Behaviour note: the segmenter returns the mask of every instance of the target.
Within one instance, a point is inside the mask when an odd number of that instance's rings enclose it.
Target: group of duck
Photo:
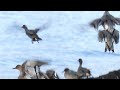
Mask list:
[[[46,62],[45,62],[38,60],[36,60],[32,61],[34,60],[28,60],[26,61],[21,65],[18,65],[14,68],[12,69],[16,69],[20,71],[20,76],[19,74],[18,79],[28,79],[27,75],[28,77],[29,75],[29,79],[60,79],[58,75],[55,71],[56,70],[51,70],[51,69],[46,71],[45,73],[40,70],[40,66],[49,64]],[[89,69],[85,68],[82,67],[82,59],[79,59],[80,66],[79,67],[76,73],[75,71],[68,69],[70,68],[65,68],[64,71],[64,77],[67,79],[82,79],[84,77],[88,78],[91,74]],[[22,26],[22,27],[25,31],[26,35],[32,40],[32,45],[34,41],[37,41],[39,44],[39,40],[42,40],[42,38],[40,38],[37,34],[40,29],[33,29],[35,30],[27,29],[29,28],[25,25]],[[35,72],[34,74],[32,71],[28,70],[28,67],[34,68]],[[37,70],[37,66],[38,68],[38,73]]]
[[[29,60],[25,61],[22,65],[18,65],[13,69],[18,69],[20,72],[20,76],[19,74],[18,79],[28,79],[27,77],[28,75],[30,79],[60,79],[58,75],[55,71],[56,70],[51,70],[51,69],[46,71],[45,73],[40,70],[40,66],[49,64],[46,62],[45,62],[38,60]],[[77,71],[70,70],[69,68],[65,68],[64,71],[64,77],[67,79],[78,79],[89,78],[91,75],[91,73],[89,69],[82,67],[82,63],[83,63],[82,59],[80,59],[78,60],[80,65],[79,66]],[[90,25],[96,29],[99,29],[97,28],[101,25],[105,26],[103,25],[106,23],[110,26],[112,27],[116,25],[114,24],[120,25],[120,18],[116,18],[111,15],[110,15],[108,11],[105,11],[104,16],[103,14],[102,18],[95,19],[95,20],[90,23]],[[42,38],[40,38],[37,34],[40,29],[33,29],[35,30],[27,29],[29,28],[25,25],[22,26],[22,27],[25,31],[26,35],[31,39],[33,45],[33,42],[37,41],[39,43],[40,40],[42,40]],[[34,68],[35,73],[34,74],[30,72],[33,72],[29,70],[28,71],[28,67]],[[38,73],[37,71],[38,69]]]
[[[48,65],[48,62],[46,62],[38,60],[29,60],[25,61],[22,65],[18,65],[14,68],[12,69],[16,69],[20,71],[20,73],[18,77],[18,79],[60,79],[58,75],[55,70],[51,69],[47,70],[45,73],[40,70],[40,67],[43,65]],[[89,69],[82,67],[82,63],[83,63],[82,59],[79,59],[78,62],[79,62],[79,66],[77,72],[69,69],[70,68],[65,68],[64,71],[64,75],[65,79],[85,79],[90,77],[91,75],[91,73]],[[30,69],[30,68],[34,69],[34,71]]]

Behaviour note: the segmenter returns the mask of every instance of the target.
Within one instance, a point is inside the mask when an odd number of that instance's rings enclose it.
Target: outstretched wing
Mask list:
[[[115,18],[115,17],[111,15],[108,15],[104,18],[107,18],[105,19],[109,21],[107,23],[113,26],[116,24],[117,25],[119,25],[120,23],[119,18]]]
[[[116,44],[120,43],[119,42],[119,31],[117,30],[115,30],[113,34],[113,37]]]
[[[106,31],[104,30],[100,31],[98,33],[98,41],[100,42],[104,41],[102,40],[105,39],[105,37]]]
[[[48,65],[49,63],[48,62],[35,59],[34,61],[36,61],[31,63],[33,63],[40,66],[44,65]]]
[[[119,25],[120,25],[120,18],[115,18],[116,20],[116,24]]]
[[[98,29],[98,27],[102,24],[101,19],[100,17],[99,19],[97,19],[93,20],[90,24],[90,26],[96,28],[94,29]]]

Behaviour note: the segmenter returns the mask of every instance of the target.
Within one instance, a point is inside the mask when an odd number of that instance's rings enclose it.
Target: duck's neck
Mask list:
[[[80,67],[82,67],[82,59],[80,62]]]
[[[25,32],[28,32],[28,28],[26,27],[24,27]]]
[[[20,76],[24,76],[25,74],[24,69],[22,67],[18,70],[20,71]]]
[[[80,67],[82,67],[82,64],[80,62]]]

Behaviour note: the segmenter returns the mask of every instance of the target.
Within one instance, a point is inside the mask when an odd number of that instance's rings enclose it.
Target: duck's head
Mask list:
[[[68,72],[69,70],[69,68],[65,68],[64,71],[64,72]]]
[[[81,58],[78,60],[80,64],[81,66],[83,62]]]
[[[18,65],[14,68],[12,69],[15,69],[22,70],[22,66],[20,65]]]
[[[27,26],[25,25],[24,24],[21,28],[27,29]]]
[[[105,11],[104,14],[104,16],[108,15],[112,15],[108,12],[110,11]]]

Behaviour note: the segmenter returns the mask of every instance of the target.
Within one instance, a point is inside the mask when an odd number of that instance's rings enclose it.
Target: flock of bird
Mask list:
[[[40,68],[42,65],[46,65],[49,63],[38,60],[28,60],[26,61],[21,65],[18,65],[14,68],[12,69],[16,69],[20,71],[20,76],[19,74],[18,79],[28,79],[27,76],[29,76],[29,79],[60,79],[58,75],[55,71],[56,70],[51,70],[51,69],[46,71],[45,73],[40,70]],[[69,68],[65,68],[64,71],[64,77],[67,79],[78,79],[89,78],[91,75],[91,71],[89,69],[82,67],[83,60],[81,59],[79,59],[78,62],[79,62],[79,66],[77,71],[70,70]],[[91,26],[97,29],[98,29],[99,26],[102,25],[104,26],[106,22],[109,26],[113,27],[115,24],[119,25],[120,23],[120,19],[118,18],[116,18],[111,15],[110,15],[108,11],[106,11],[103,16],[104,17],[95,20],[90,23]],[[26,35],[31,39],[33,45],[34,40],[35,42],[36,40],[39,44],[39,40],[42,40],[42,38],[40,38],[37,34],[40,29],[38,29],[32,30],[28,29],[26,25],[23,25],[22,27],[25,31]],[[28,69],[29,67],[34,68],[35,73],[34,73]]]
[[[42,72],[40,69],[40,68],[42,65],[46,65],[49,63],[38,60],[33,61],[29,60],[25,61],[22,65],[18,65],[14,68],[12,69],[16,69],[20,71],[20,76],[19,74],[18,79],[27,79],[28,74],[29,76],[29,78],[32,79],[60,79],[57,73],[53,70],[50,70],[52,69],[46,71],[46,73]],[[89,69],[85,68],[82,67],[82,59],[79,59],[80,66],[79,67],[76,73],[75,71],[68,69],[70,68],[65,68],[64,71],[64,75],[66,79],[80,79],[84,77],[87,77],[88,78],[91,74]],[[26,25],[23,25],[22,27],[25,31],[26,35],[32,40],[32,45],[34,41],[37,41],[39,44],[39,40],[42,40],[37,34],[40,29],[31,30],[29,29],[28,28]],[[30,71],[29,71],[27,67],[29,67],[34,68],[35,72],[35,75],[34,72]],[[37,66],[38,68],[38,73],[37,70]]]
[[[58,75],[55,71],[55,70],[50,69],[45,72],[45,73],[40,70],[40,67],[43,65],[48,65],[48,63],[43,61],[37,60],[29,60],[25,61],[22,65],[18,65],[14,68],[12,69],[16,69],[20,71],[20,76],[19,74],[18,79],[60,79]],[[91,73],[89,69],[82,67],[82,63],[83,63],[82,59],[79,59],[78,62],[79,62],[79,66],[77,71],[70,70],[69,68],[65,68],[63,72],[64,72],[64,77],[67,79],[78,79],[89,78],[91,75]],[[28,68],[33,68],[35,72],[35,73],[31,70]],[[27,77],[28,76],[30,77]]]

